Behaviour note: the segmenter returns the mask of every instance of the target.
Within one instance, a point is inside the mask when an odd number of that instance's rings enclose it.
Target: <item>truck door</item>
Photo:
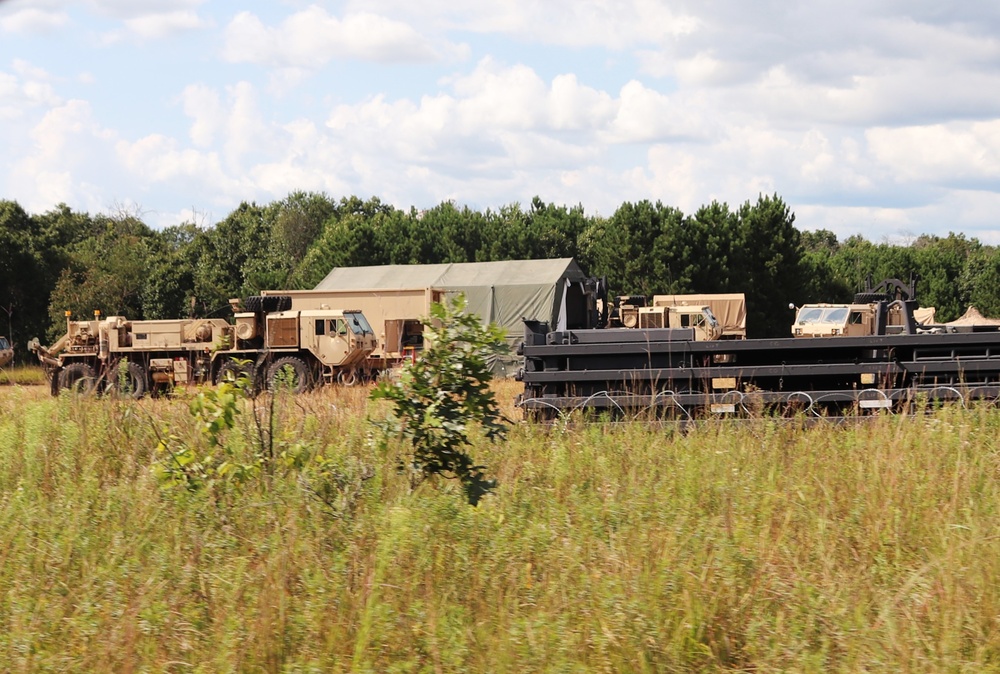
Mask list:
[[[314,352],[324,365],[337,366],[345,360],[350,350],[349,339],[349,331],[344,319],[340,318],[315,319],[316,345]]]

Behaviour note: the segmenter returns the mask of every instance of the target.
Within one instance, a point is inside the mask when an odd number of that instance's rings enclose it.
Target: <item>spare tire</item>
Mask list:
[[[289,296],[279,295],[268,295],[266,296],[251,296],[244,299],[243,305],[246,311],[256,313],[266,313],[286,311],[291,309],[293,299]]]
[[[269,296],[262,296],[262,306],[264,312],[278,312],[291,310],[292,300],[290,296],[277,295]]]
[[[859,304],[865,304],[879,302],[885,302],[892,301],[892,297],[885,293],[861,292],[855,294],[854,303]]]
[[[258,313],[262,311],[263,301],[263,296],[251,296],[244,299],[243,306],[244,310],[248,312]]]

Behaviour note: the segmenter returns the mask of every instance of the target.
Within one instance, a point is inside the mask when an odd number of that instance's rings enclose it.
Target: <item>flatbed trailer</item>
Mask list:
[[[689,417],[708,414],[738,415],[768,410],[799,410],[834,415],[903,407],[919,400],[997,400],[1000,396],[1000,331],[949,332],[944,334],[900,334],[868,336],[695,341],[689,329],[612,329],[551,332],[544,322],[525,321],[525,339],[518,351],[526,362],[517,377],[525,386],[516,402],[529,418],[546,419],[567,411],[584,409],[633,414],[645,411]]]

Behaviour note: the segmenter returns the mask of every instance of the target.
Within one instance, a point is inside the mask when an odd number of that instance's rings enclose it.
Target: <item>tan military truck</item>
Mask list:
[[[192,319],[131,321],[119,315],[101,319],[99,312],[92,321],[74,321],[67,315],[67,334],[47,349],[34,340],[29,348],[36,353],[49,375],[53,394],[65,389],[87,392],[110,389],[136,397],[183,384],[218,382],[227,376],[248,375],[256,388],[286,386],[296,392],[335,382],[349,385],[358,380],[357,369],[376,346],[375,334],[361,311],[327,309],[304,311],[288,311],[289,299],[248,297],[244,305],[233,299],[234,324],[222,319]]]
[[[12,346],[8,339],[6,337],[0,336],[0,367],[5,367],[12,362],[14,353]]]
[[[799,307],[791,330],[794,337],[864,336],[875,334],[876,307],[870,304],[841,304],[819,303],[817,304],[807,304]]]
[[[907,307],[902,301],[841,304],[829,303],[804,304],[800,308],[791,303],[790,308],[797,310],[791,330],[792,337],[863,336],[917,332],[930,332],[942,329],[934,323],[935,308]]]
[[[265,297],[282,296],[291,297],[291,310],[313,310],[333,306],[348,306],[362,311],[374,328],[379,344],[365,361],[364,368],[357,370],[371,376],[411,359],[424,348],[423,319],[430,314],[432,303],[443,303],[447,291],[435,288],[397,288],[393,289],[381,289],[265,290],[260,293]]]
[[[696,341],[716,340],[722,338],[722,327],[709,306],[705,305],[692,305],[688,306],[658,306],[638,308],[638,314],[637,327],[641,329],[656,328],[693,328]]]
[[[747,335],[746,315],[747,314],[745,293],[711,293],[703,294],[655,295],[650,306],[657,307],[693,307],[708,306],[721,328],[721,333],[717,339],[734,339],[739,340],[746,339]]]
[[[935,323],[935,309],[931,307],[919,307],[916,298],[917,277],[912,275],[908,284],[896,278],[888,278],[875,285],[869,275],[863,289],[855,294],[853,303],[821,303],[805,304],[799,307],[790,302],[789,308],[797,312],[790,331],[793,337],[824,337],[905,334],[931,334],[949,331],[948,327]]]

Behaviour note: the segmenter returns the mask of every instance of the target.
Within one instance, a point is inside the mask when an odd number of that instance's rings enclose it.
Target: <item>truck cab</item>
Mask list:
[[[805,304],[799,308],[791,330],[793,337],[865,336],[876,334],[876,304]]]
[[[720,339],[722,335],[722,329],[719,322],[708,305],[686,305],[682,306],[665,306],[643,307],[638,309],[638,328],[694,328],[695,341],[703,341]]]
[[[313,353],[319,362],[326,366],[350,367],[359,365],[377,346],[374,330],[360,311],[323,310],[319,309],[288,313],[299,313],[301,317],[300,325],[302,346]]]

